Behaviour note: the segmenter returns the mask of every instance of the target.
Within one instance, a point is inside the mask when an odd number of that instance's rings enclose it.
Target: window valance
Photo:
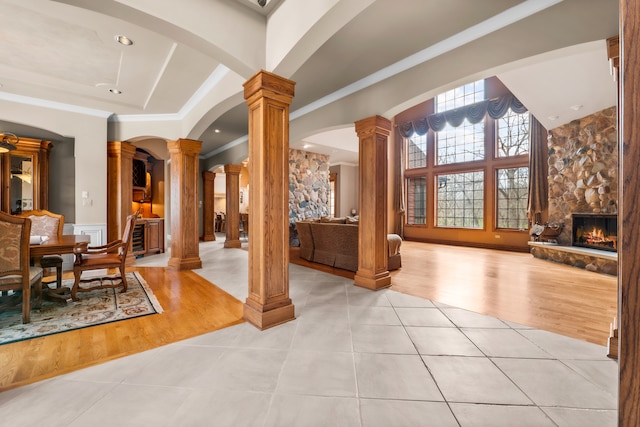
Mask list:
[[[410,137],[414,132],[419,135],[423,135],[427,133],[429,129],[436,131],[440,131],[444,129],[447,123],[454,127],[460,126],[465,119],[474,124],[480,122],[488,114],[491,118],[496,119],[503,117],[510,109],[517,114],[522,114],[528,110],[512,93],[488,100],[483,101],[441,113],[436,113],[417,120],[400,124],[398,127],[402,136],[406,138]]]

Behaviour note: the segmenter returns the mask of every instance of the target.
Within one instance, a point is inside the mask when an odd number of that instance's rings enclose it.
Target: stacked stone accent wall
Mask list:
[[[617,213],[618,192],[618,157],[616,120],[616,107],[611,107],[607,109],[551,130],[548,141],[549,155],[549,223],[554,224],[564,223],[564,229],[557,240],[559,245],[571,245],[571,213],[600,213],[613,214]]]
[[[329,172],[329,156],[305,151],[292,149],[289,156],[289,221],[291,225],[297,221],[312,218],[318,218],[329,215],[329,195],[330,191]]]

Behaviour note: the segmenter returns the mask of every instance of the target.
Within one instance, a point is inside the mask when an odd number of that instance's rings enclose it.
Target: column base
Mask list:
[[[241,241],[239,240],[225,240],[224,244],[224,248],[241,248]]]
[[[291,303],[285,306],[275,308],[268,311],[261,311],[245,303],[243,307],[243,318],[248,322],[261,330],[264,330],[287,322],[295,319],[294,305]]]
[[[215,241],[216,239],[215,233],[210,235],[204,235],[202,239],[202,241]]]
[[[186,270],[197,269],[202,268],[202,262],[199,257],[191,258],[181,258],[173,257],[168,260],[168,267],[177,270]]]
[[[383,272],[373,276],[368,275],[358,271],[354,277],[354,285],[375,291],[381,289],[391,286],[391,277],[388,271]]]

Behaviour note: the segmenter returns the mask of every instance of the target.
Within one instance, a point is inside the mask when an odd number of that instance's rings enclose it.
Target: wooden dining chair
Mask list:
[[[45,236],[48,238],[61,237],[63,232],[64,222],[64,215],[54,213],[47,210],[33,210],[20,213],[18,216],[31,219],[31,236]],[[62,283],[63,257],[59,255],[46,255],[35,261],[42,269],[55,268],[56,274],[56,287],[61,289]]]
[[[33,307],[40,308],[42,299],[42,268],[30,266],[30,257],[29,248],[31,221],[27,218],[23,218],[0,212],[0,290],[4,294],[0,299],[0,308],[4,309],[16,305],[21,301],[22,309],[22,323],[30,323],[31,299],[32,287],[35,291],[36,301]]]
[[[77,293],[90,291],[95,289],[123,287],[121,292],[126,292],[128,286],[125,271],[127,254],[131,245],[131,239],[139,211],[127,216],[125,227],[123,233],[122,238],[101,246],[88,246],[86,251],[75,251],[75,260],[73,269],[74,273],[74,284],[71,290],[71,296],[74,301],[78,301]],[[109,278],[111,283],[105,285],[103,277],[94,277],[91,279],[81,280],[81,275],[85,270],[118,269],[120,273],[120,278]],[[98,285],[87,287],[80,287],[81,282],[99,281]]]

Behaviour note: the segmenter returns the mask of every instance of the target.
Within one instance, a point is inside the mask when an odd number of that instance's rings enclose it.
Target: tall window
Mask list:
[[[437,226],[442,227],[473,228],[483,228],[484,224],[484,172],[480,171],[463,173],[442,175],[437,175]]]
[[[437,164],[451,164],[485,159],[484,146],[484,121],[473,125],[466,120],[459,126],[455,127],[449,124],[441,131],[437,133],[436,146]],[[485,87],[484,80],[479,80],[451,90],[439,95],[435,99],[436,111],[440,113],[479,102],[485,99]]]
[[[498,157],[506,157],[522,155],[529,153],[529,113],[517,114],[509,109],[508,113],[497,121],[497,153]]]
[[[528,225],[527,212],[529,171],[528,167],[497,169],[497,189],[496,228],[507,229],[526,229]],[[497,121],[496,153],[498,157],[506,159],[529,154],[529,127],[530,122],[528,113],[518,114],[511,110]]]
[[[455,128],[449,125],[442,131],[437,133],[437,162],[439,165],[473,161],[484,159],[484,123],[470,124],[465,120],[463,124]]]
[[[406,136],[407,165],[406,170],[407,225],[423,225],[427,229],[458,228],[476,230],[483,233],[492,233],[498,229],[519,231],[527,228],[529,128],[529,112],[518,114],[510,109],[505,113],[501,108],[511,106],[521,112],[521,106],[500,82],[488,79],[469,83],[436,96],[433,100],[433,109],[436,113],[427,119],[428,132],[421,136],[415,134]],[[460,238],[476,239],[478,234],[460,233]],[[432,235],[437,239],[442,239],[443,232],[434,230]],[[492,93],[502,97],[497,104]],[[486,98],[492,98],[491,102],[478,104]],[[499,119],[491,118],[504,113]],[[435,153],[429,157],[426,153]]]
[[[421,136],[414,134],[407,142],[407,154],[408,168],[412,169],[417,168],[426,167],[427,163],[427,134]]]
[[[506,168],[497,170],[497,228],[518,229],[527,229],[528,182],[529,176],[527,167],[520,167],[518,168]]]
[[[435,98],[436,110],[439,113],[479,102],[485,99],[485,80],[478,80],[445,92],[439,95]]]
[[[408,205],[407,214],[407,222],[410,224],[426,224],[426,181],[424,177],[420,177],[418,178],[409,178],[407,181],[407,207]]]

